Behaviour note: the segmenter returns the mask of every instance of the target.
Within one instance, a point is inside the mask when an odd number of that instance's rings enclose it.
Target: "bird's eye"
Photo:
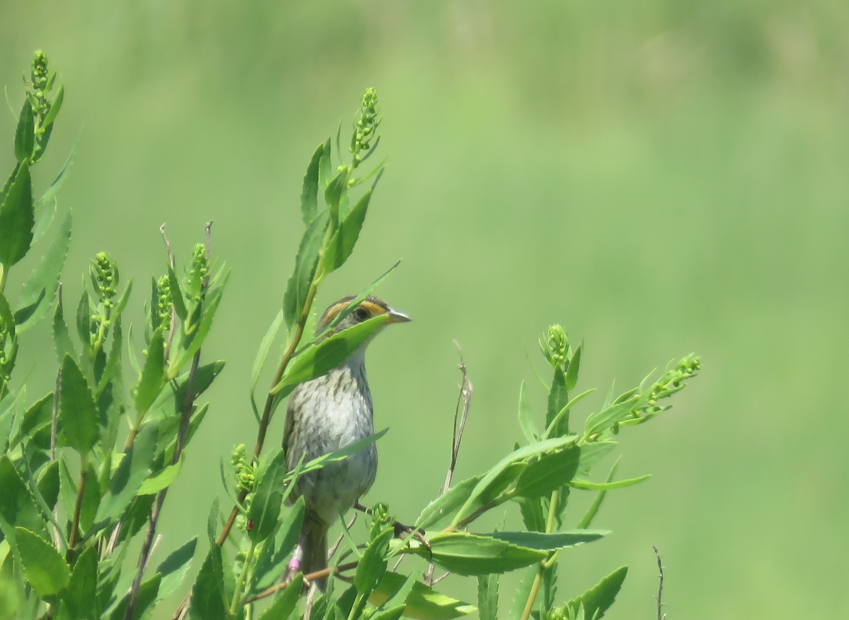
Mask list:
[[[369,317],[369,313],[367,309],[363,307],[358,307],[354,312],[355,317],[359,321],[366,321]]]

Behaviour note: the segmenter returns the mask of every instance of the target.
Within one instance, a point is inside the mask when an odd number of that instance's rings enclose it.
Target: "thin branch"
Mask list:
[[[306,583],[311,583],[316,580],[329,577],[333,572],[334,576],[339,576],[342,572],[356,568],[358,565],[358,561],[354,561],[343,565],[337,566],[334,573],[334,568],[330,567],[302,576]],[[284,582],[273,585],[254,596],[245,600],[245,605],[256,601],[271,596],[284,588],[289,584]]]
[[[77,494],[71,528],[66,556],[66,560],[68,564],[72,564],[74,553],[74,548],[77,542],[79,531],[79,524],[81,511],[81,507],[85,489],[88,471],[88,454],[83,454],[81,460],[81,466],[80,481]]]
[[[165,245],[169,263],[172,269],[175,267],[175,264],[171,248],[171,244],[167,236],[165,231],[166,227],[166,223],[163,223],[159,228],[160,233],[163,239]]]
[[[460,359],[458,366],[462,376],[454,417],[451,457],[444,484],[437,497],[445,494],[450,487],[458,458],[470,405],[473,388],[472,384],[468,377],[467,369],[459,343],[454,340]],[[434,575],[435,565],[431,563],[425,575],[425,584],[431,586],[435,584]]]
[[[327,558],[328,562],[333,558],[345,536],[343,531],[331,547],[327,554]],[[356,522],[358,515],[356,511],[353,516],[345,527],[345,529],[350,530]]]
[[[666,616],[662,609],[665,605],[662,601],[662,595],[664,580],[664,567],[662,563],[662,558],[657,547],[653,545],[653,549],[656,555],[659,572],[659,585],[657,597],[655,597],[657,602],[657,620],[665,620]]]

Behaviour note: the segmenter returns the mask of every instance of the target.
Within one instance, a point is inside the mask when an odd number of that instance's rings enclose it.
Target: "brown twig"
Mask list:
[[[343,572],[358,567],[358,561],[354,561],[343,565],[338,566],[334,569],[330,567],[302,576],[305,582],[310,583],[316,580],[328,577],[333,573],[336,577]],[[245,600],[245,605],[272,595],[286,587],[289,583],[278,583],[264,590],[256,595]]]
[[[662,558],[657,547],[653,545],[653,549],[656,555],[659,572],[659,584],[658,593],[656,597],[657,605],[657,620],[665,620],[666,616],[662,609],[665,605],[662,601],[662,595],[664,580],[664,567],[662,563]]]
[[[458,398],[455,408],[452,443],[451,457],[444,484],[438,496],[444,495],[450,487],[458,458],[460,447],[469,410],[473,387],[468,377],[466,364],[463,358],[462,350],[458,342],[454,340],[460,359],[458,367],[462,376]],[[431,564],[425,576],[425,584],[431,586],[435,584],[434,577],[435,565]]]

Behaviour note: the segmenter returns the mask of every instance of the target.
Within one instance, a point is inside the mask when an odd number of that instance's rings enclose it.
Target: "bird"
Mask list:
[[[373,402],[366,375],[365,354],[370,341],[389,324],[411,321],[409,316],[391,307],[379,298],[369,295],[327,335],[347,329],[377,316],[388,315],[386,323],[338,366],[326,374],[298,385],[289,397],[283,441],[287,470],[293,471],[302,459],[306,462],[349,445],[374,433]],[[370,488],[375,480],[378,462],[376,444],[372,444],[344,460],[304,474],[298,478],[287,501],[291,505],[300,497],[304,497],[305,511],[301,535],[287,568],[290,578],[300,570],[306,575],[327,567],[327,532],[338,516],[353,507]],[[321,334],[333,320],[351,304],[355,297],[347,296],[330,305],[317,323],[316,334]],[[327,579],[316,580],[317,587],[323,591]]]

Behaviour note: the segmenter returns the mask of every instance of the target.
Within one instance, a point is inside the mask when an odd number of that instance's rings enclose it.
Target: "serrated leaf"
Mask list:
[[[31,181],[29,168],[28,164],[18,164],[13,172],[5,195],[0,203],[0,261],[8,268],[22,259],[28,252],[33,238],[34,216]]]
[[[64,220],[55,239],[44,254],[40,262],[24,285],[19,300],[19,308],[15,313],[15,320],[18,333],[22,333],[34,325],[46,316],[55,297],[70,244],[72,221],[70,210]]]
[[[53,124],[62,106],[64,99],[64,85],[61,85],[58,90],[54,99],[51,103],[50,109],[43,122],[43,126],[46,127]],[[53,77],[55,77],[54,73]]]
[[[578,473],[582,475],[586,475],[594,465],[616,447],[616,442],[610,441],[604,441],[600,442],[592,442],[581,445],[581,454],[578,469]]]
[[[286,474],[286,457],[284,452],[281,448],[275,455],[262,473],[258,481],[247,517],[254,524],[249,532],[250,539],[256,543],[263,541],[270,536],[279,520],[283,497]]]
[[[509,620],[519,620],[522,616],[534,582],[538,572],[538,567],[532,567],[527,569],[513,597],[510,610],[507,616]]]
[[[137,494],[139,489],[149,474],[157,442],[158,428],[156,423],[150,422],[137,435],[130,449],[125,455],[110,481],[108,489],[99,507],[96,519],[97,522],[117,519],[123,512]]]
[[[290,583],[276,596],[271,606],[266,609],[260,617],[260,620],[287,620],[295,609],[299,600],[303,586],[302,573],[297,573],[292,579]]]
[[[91,338],[91,319],[92,309],[88,293],[85,289],[81,295],[80,301],[77,306],[76,318],[75,322],[78,335],[82,343],[82,348],[84,356],[83,361],[88,358],[87,352],[90,346]]]
[[[333,177],[333,174],[331,158],[331,152],[332,148],[331,143],[331,138],[328,137],[323,146],[321,155],[319,159],[319,185],[322,189],[327,187]]]
[[[37,483],[39,492],[44,500],[46,507],[52,510],[57,502],[60,489],[59,462],[53,460],[44,470],[41,474]]]
[[[96,549],[92,545],[84,550],[76,560],[71,575],[68,587],[64,592],[62,598],[73,620],[97,620],[100,616],[97,610],[96,588],[97,584],[97,567],[98,561]]]
[[[324,263],[327,274],[341,267],[350,256],[357,241],[365,219],[372,193],[369,189],[362,196],[357,203],[340,224],[339,228],[333,235],[328,245],[325,256]]]
[[[227,612],[224,594],[223,570],[220,546],[213,544],[209,551],[196,579],[191,600],[189,615],[193,620],[225,620]]]
[[[54,314],[52,327],[54,346],[58,362],[61,366],[66,355],[76,359],[76,352],[73,345],[67,325],[64,319],[63,306],[61,295],[59,295]]]
[[[32,531],[46,534],[46,529],[35,500],[26,484],[7,455],[5,454],[0,457],[0,505],[0,514],[5,522],[13,526],[22,526]]]
[[[550,494],[572,480],[577,470],[580,456],[580,446],[573,444],[560,450],[544,454],[529,464],[520,475],[516,484],[516,495],[522,497],[539,497]]]
[[[297,324],[303,312],[309,290],[313,280],[318,262],[319,253],[323,244],[326,230],[329,220],[329,211],[319,213],[305,231],[300,243],[295,263],[295,267],[288,281],[283,301],[283,307],[286,324],[291,328]]]
[[[548,398],[548,404],[546,418],[546,428],[548,428],[554,419],[568,403],[568,393],[566,385],[566,375],[561,367],[557,366],[554,370],[554,374]],[[552,434],[558,437],[568,433],[569,431],[569,424],[568,415],[564,415],[559,421]]]
[[[144,481],[138,491],[136,495],[146,495],[155,494],[171,485],[177,479],[182,466],[183,460],[182,455],[180,459],[177,463],[167,466],[155,474]]]
[[[566,374],[566,387],[567,391],[572,391],[575,387],[577,383],[580,367],[583,345],[583,343],[578,346],[570,359]]]
[[[157,599],[161,578],[160,574],[155,575],[141,583],[132,616],[132,620],[140,620],[147,615],[146,611]],[[129,602],[130,593],[128,592],[121,600],[115,608],[110,616],[110,620],[124,620]]]
[[[485,536],[456,532],[443,534],[438,534],[429,538],[431,549],[429,553],[423,546],[416,548],[416,552],[448,571],[464,575],[480,575],[507,572],[539,562],[547,557],[548,552],[515,545],[505,540],[491,536]]]
[[[518,416],[519,422],[526,439],[530,443],[536,441],[537,433],[531,418],[531,410],[526,387],[524,381],[522,381],[520,388]]]
[[[23,163],[32,156],[35,141],[34,138],[34,120],[32,106],[27,98],[23,104],[21,112],[18,118],[14,143],[15,151],[15,155],[18,162]]]
[[[387,565],[386,553],[394,532],[392,528],[387,528],[369,542],[358,564],[354,579],[354,584],[360,596],[367,597],[382,579],[386,571]]]
[[[168,372],[169,376],[174,376],[184,366],[188,363],[203,344],[212,327],[213,321],[222,297],[224,288],[229,279],[229,270],[226,271],[221,280],[220,284],[209,289],[203,303],[201,317],[195,333],[189,346],[185,348],[170,366]]]
[[[256,355],[252,369],[251,384],[251,395],[255,391],[259,378],[261,372],[270,351],[271,347],[275,340],[284,321],[284,314],[282,308],[277,314],[268,329],[262,340]]]
[[[489,575],[483,575],[478,577],[477,597],[480,620],[498,620],[499,577],[496,573]]]
[[[388,314],[382,314],[332,335],[318,344],[307,349],[292,360],[280,382],[271,390],[272,394],[282,393],[287,394],[299,384],[326,374],[337,367],[382,327],[384,326],[389,318]]]
[[[28,436],[36,430],[51,421],[52,415],[54,392],[50,392],[37,401],[26,410],[21,423],[20,432],[22,436]]]
[[[483,475],[478,475],[456,484],[444,494],[426,506],[416,522],[416,527],[423,530],[429,529],[442,520],[448,517],[465,503],[479,482]]]
[[[164,337],[162,328],[155,330],[148,345],[148,351],[140,378],[135,389],[135,408],[141,414],[145,414],[164,386],[165,380]]]
[[[98,415],[92,393],[82,372],[72,357],[66,353],[62,365],[62,374],[60,388],[60,397],[59,420],[62,426],[62,433],[68,445],[82,454],[87,453],[97,442],[99,435]]]
[[[324,142],[318,146],[311,159],[303,179],[301,197],[301,208],[303,220],[305,225],[309,226],[316,216],[318,211],[317,200],[317,196],[319,180],[319,164],[324,151]]]
[[[70,570],[66,561],[51,544],[33,532],[23,527],[15,527],[15,540],[27,579],[40,597],[44,598],[58,593],[67,586],[70,580]]]
[[[197,536],[173,552],[166,557],[156,570],[162,577],[158,593],[158,598],[163,599],[175,591],[180,585],[190,569],[192,560],[194,556],[197,544],[198,538]]]
[[[299,538],[303,523],[305,508],[303,496],[301,496],[285,513],[272,539],[267,540],[257,561],[251,585],[251,592],[255,594],[273,584],[277,579],[281,570],[295,546]]]
[[[609,530],[575,530],[553,533],[529,532],[497,532],[481,535],[504,541],[514,545],[535,550],[548,551],[575,546],[597,540],[609,534]]]
[[[576,613],[579,607],[583,606],[585,617],[600,620],[613,603],[627,574],[628,566],[622,566],[605,577],[597,584],[578,597],[569,601],[566,606]]]
[[[417,620],[451,620],[478,611],[475,606],[440,593],[418,581],[413,581],[411,590],[405,599],[406,606],[402,615]],[[376,606],[382,605],[387,601],[395,597],[398,590],[403,587],[409,578],[404,575],[393,572],[386,572],[379,586],[374,590],[369,598],[369,602]]]
[[[36,210],[40,209],[49,202],[54,200],[66,178],[69,171],[72,166],[79,139],[74,144],[62,168],[53,182],[38,200],[35,206]]]
[[[172,301],[177,315],[181,321],[185,321],[188,316],[188,311],[185,302],[185,297],[173,267],[169,265],[168,269],[169,285],[171,292]]]

